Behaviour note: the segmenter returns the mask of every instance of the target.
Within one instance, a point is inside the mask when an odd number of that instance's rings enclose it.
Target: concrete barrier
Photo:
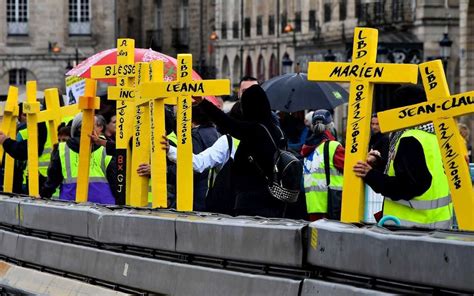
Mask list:
[[[325,220],[320,220],[309,225],[310,234],[308,252],[308,262],[313,265],[341,271],[349,272],[397,281],[470,292],[474,292],[474,233],[453,232],[404,230],[392,231],[375,226],[363,228],[337,222],[332,222]]]

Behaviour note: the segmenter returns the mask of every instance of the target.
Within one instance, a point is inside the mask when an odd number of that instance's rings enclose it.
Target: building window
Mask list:
[[[317,28],[316,11],[314,10],[310,10],[309,13],[309,29],[315,31]]]
[[[361,0],[356,0],[355,7],[355,15],[357,19],[361,19],[362,15],[362,13]]]
[[[287,13],[285,12],[281,14],[281,32],[284,33],[284,30],[287,24]]]
[[[301,32],[301,27],[302,21],[301,16],[301,12],[296,12],[295,15],[295,32]]]
[[[163,25],[162,16],[162,0],[157,0],[155,1],[156,5],[156,18],[155,20],[156,24],[156,28],[158,29],[162,29],[162,23]]]
[[[222,22],[221,27],[221,39],[227,39],[227,24],[226,22]]]
[[[384,8],[383,3],[379,2],[375,2],[373,7],[374,9],[374,22],[377,23],[383,23],[384,17]]]
[[[239,22],[237,21],[233,21],[233,25],[232,28],[233,34],[232,34],[234,39],[238,39],[239,37]]]
[[[263,35],[262,34],[263,26],[263,16],[257,16],[256,30],[256,34],[259,36]]]
[[[394,0],[392,4],[393,8],[392,9],[392,15],[393,21],[395,21],[399,22],[404,20],[404,16],[403,12],[404,8],[404,4],[402,0]]]
[[[189,9],[189,1],[187,0],[181,0],[180,13],[180,28],[188,28]]]
[[[7,0],[7,31],[8,35],[28,35],[28,0]]]
[[[245,37],[250,37],[251,33],[251,19],[249,18],[245,18],[244,23]]]
[[[341,0],[339,3],[339,20],[343,21],[344,20],[346,19],[347,15],[347,0]]]
[[[275,17],[274,15],[270,15],[268,19],[268,35],[274,35],[275,33]]]
[[[69,0],[69,35],[91,35],[90,10],[90,5],[89,0]]]
[[[324,22],[330,22],[331,20],[331,3],[326,1],[324,4]]]
[[[26,69],[13,69],[9,71],[9,84],[18,86],[21,85],[26,85],[27,77],[27,73]]]

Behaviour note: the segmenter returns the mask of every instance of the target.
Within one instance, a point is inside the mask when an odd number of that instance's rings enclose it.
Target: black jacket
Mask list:
[[[394,166],[395,176],[391,176],[385,175],[382,171],[375,169],[370,170],[364,179],[367,184],[376,192],[381,194],[394,200],[409,200],[426,192],[431,187],[432,177],[427,167],[425,158],[422,146],[415,137],[403,137],[400,141],[394,160]]]
[[[282,215],[284,204],[270,195],[267,189],[267,182],[264,176],[271,176],[273,169],[273,158],[276,151],[275,147],[266,131],[261,125],[265,125],[280,148],[284,147],[286,142],[281,132],[273,122],[269,103],[265,93],[259,85],[253,85],[242,94],[241,103],[243,122],[230,117],[206,100],[202,101],[201,105],[211,119],[219,128],[223,128],[233,137],[241,141],[236,152],[232,169],[232,179],[236,194],[236,201],[235,208],[237,214],[269,216],[277,217]],[[263,171],[258,170],[256,163]]]
[[[27,191],[23,191],[22,185],[23,181],[23,172],[26,166],[26,162],[28,158],[28,140],[18,141],[9,138],[3,143],[3,147],[6,153],[8,153],[11,157],[15,159],[14,178],[12,192],[17,193],[28,194],[28,188]],[[46,141],[48,136],[47,131],[46,124],[43,122],[38,124],[38,156],[40,156],[43,152]],[[40,187],[45,183],[46,178],[39,173],[39,185]],[[26,125],[23,125],[18,131],[26,128]]]
[[[384,171],[386,165],[388,161],[389,143],[389,139],[388,135],[380,133],[378,133],[374,134],[370,139],[369,146],[369,150],[371,149],[376,150],[380,152],[380,156],[377,160],[375,165],[373,166],[375,167],[381,171]]]
[[[59,151],[56,146],[51,155],[51,160],[50,164],[48,168],[48,177],[44,185],[40,190],[40,195],[43,197],[50,198],[55,191],[57,187],[61,185],[63,181],[62,168],[59,153]],[[113,157],[111,161],[107,167],[106,172],[107,179],[112,192],[117,199],[116,192],[116,171],[115,158]],[[77,138],[70,138],[65,144],[72,150],[79,154],[80,138],[76,137]],[[92,152],[96,151],[100,146],[94,145],[92,147]]]
[[[3,143],[3,147],[6,153],[16,160],[27,160],[28,156],[28,140],[18,141],[9,138]],[[43,122],[38,124],[38,155],[40,156],[43,152],[45,143],[47,139],[47,131],[46,124]]]

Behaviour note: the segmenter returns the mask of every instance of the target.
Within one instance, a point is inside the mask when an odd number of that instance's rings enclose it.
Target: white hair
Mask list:
[[[313,133],[318,134],[322,133],[326,130],[330,130],[331,131],[334,127],[334,123],[332,122],[326,125],[319,121],[315,122],[317,123],[311,125],[311,129]]]
[[[308,127],[311,127],[312,123],[312,119],[314,112],[315,111],[312,111],[308,112],[305,116],[304,124]]]

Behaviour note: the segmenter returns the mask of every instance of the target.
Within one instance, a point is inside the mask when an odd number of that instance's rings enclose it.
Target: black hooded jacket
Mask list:
[[[50,164],[48,168],[48,177],[44,185],[40,190],[40,196],[50,198],[60,184],[62,184],[64,178],[62,174],[62,168],[59,153],[57,146],[53,151],[51,156],[51,160]],[[115,158],[112,158],[106,170],[106,176],[110,187],[113,194],[116,199],[116,171]],[[79,153],[80,139],[79,137],[69,138],[66,144],[73,152]],[[92,147],[92,152],[96,151],[100,146],[93,144]],[[117,200],[117,204],[119,203]]]
[[[232,179],[236,194],[236,201],[235,208],[238,214],[270,216],[280,216],[283,212],[283,204],[268,193],[265,176],[271,176],[273,169],[273,159],[276,149],[269,135],[262,125],[266,127],[279,147],[285,147],[286,141],[281,131],[273,122],[269,101],[263,89],[256,84],[247,89],[241,97],[242,121],[231,118],[218,108],[208,101],[203,100],[200,105],[215,124],[226,131],[233,137],[241,141],[236,152],[232,169]],[[263,173],[258,169],[256,163],[262,169]],[[250,158],[254,159],[253,163]]]

